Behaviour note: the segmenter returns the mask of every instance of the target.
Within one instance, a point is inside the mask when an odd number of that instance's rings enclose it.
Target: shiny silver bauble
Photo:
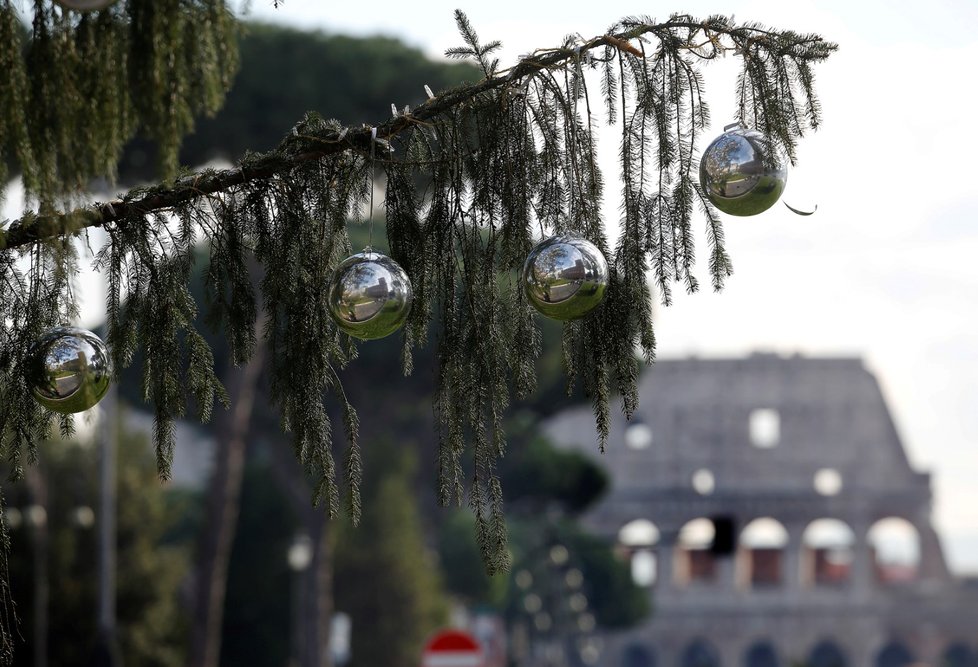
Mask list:
[[[83,12],[92,11],[103,9],[117,2],[117,0],[55,0],[55,2],[66,9]]]
[[[523,286],[532,305],[541,313],[550,318],[560,320],[570,320],[582,317],[592,310],[602,301],[608,282],[608,267],[604,255],[595,245],[585,239],[566,236],[556,236],[539,243],[529,254],[525,262],[522,273]]]
[[[700,183],[710,201],[720,210],[731,215],[748,216],[759,214],[775,204],[785,188],[787,176],[783,158],[777,149],[759,132],[737,127],[726,132],[713,141],[704,151],[700,164]]]
[[[42,406],[52,411],[64,414],[83,412],[95,406],[105,395],[110,385],[111,363],[106,346],[98,336],[87,330],[71,327],[58,327],[48,331],[31,348],[27,365],[28,382],[34,397]]]
[[[410,311],[413,295],[411,283],[403,269],[391,257],[368,250],[349,257],[339,264],[333,275],[328,296],[331,313],[339,328],[349,335],[361,339],[377,339],[392,334],[403,325]]]

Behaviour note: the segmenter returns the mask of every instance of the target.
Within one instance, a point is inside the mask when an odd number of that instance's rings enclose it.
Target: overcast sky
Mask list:
[[[419,5],[375,0],[358,3],[288,0],[276,11],[269,0],[252,0],[252,16],[332,32],[396,35],[435,57],[458,42],[452,12],[457,5],[464,9],[484,39],[502,39],[504,64],[536,48],[556,45],[565,34],[596,35],[621,16],[651,12],[661,20],[675,10],[701,17],[718,12],[783,28],[817,32],[841,45],[840,51],[817,69],[817,85],[824,107],[824,128],[801,143],[798,166],[791,171],[784,200],[799,209],[819,205],[816,215],[799,218],[780,206],[756,218],[726,218],[726,235],[736,272],[723,293],[680,296],[672,307],[656,312],[660,355],[742,355],[758,349],[815,355],[861,354],[881,382],[914,466],[934,472],[935,518],[953,568],[978,574],[978,349],[975,332],[978,327],[978,233],[975,229],[978,188],[968,164],[978,156],[978,134],[972,124],[978,100],[970,64],[978,61],[978,2],[931,0],[927,4],[873,0],[714,2],[562,2],[556,10],[547,4],[504,0],[467,5],[436,0]],[[733,69],[729,62],[707,67],[707,91],[717,132],[733,117]],[[606,180],[613,195],[615,144],[605,141]],[[611,196],[605,206],[612,224],[617,220],[617,200]],[[368,122],[384,119],[390,111],[381,107]],[[702,285],[709,285],[703,261],[698,268]],[[5,216],[17,217],[8,205]]]
[[[741,355],[757,349],[820,355],[859,354],[880,379],[914,465],[935,473],[935,517],[953,568],[978,573],[978,267],[978,234],[975,217],[978,189],[970,165],[978,153],[978,134],[973,126],[978,100],[970,64],[978,61],[978,2],[936,0],[926,3],[837,0],[824,2],[759,0],[754,2],[582,2],[538,3],[495,0],[490,3],[426,2],[423,10],[397,2],[346,3],[288,0],[276,11],[269,0],[253,0],[253,16],[336,32],[396,35],[435,56],[458,43],[452,13],[456,6],[465,10],[483,38],[504,41],[504,63],[536,48],[555,45],[566,33],[594,36],[622,16],[652,12],[657,19],[677,10],[701,17],[715,12],[804,32],[815,31],[840,44],[840,51],[816,70],[824,109],[824,127],[801,144],[799,165],[790,174],[784,199],[798,209],[818,205],[818,213],[802,219],[780,206],[757,218],[727,218],[726,233],[736,272],[722,295],[700,292],[656,313],[661,355]],[[708,95],[717,131],[733,117],[732,68],[723,63],[707,68]],[[607,183],[613,183],[615,144],[605,141]],[[609,215],[617,209],[617,200],[606,202]],[[376,120],[383,119],[388,110],[378,108]],[[701,284],[709,285],[700,262]]]

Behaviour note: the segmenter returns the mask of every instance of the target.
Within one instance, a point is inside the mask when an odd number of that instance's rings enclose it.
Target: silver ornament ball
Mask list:
[[[45,408],[63,414],[83,412],[95,406],[105,395],[110,385],[111,363],[106,346],[99,337],[90,331],[73,327],[57,327],[48,331],[31,348],[28,361],[28,381],[34,398]]]
[[[525,262],[522,273],[523,286],[530,302],[542,314],[555,320],[571,320],[585,316],[602,301],[608,282],[608,267],[604,255],[594,244],[582,238],[566,236],[556,236],[542,241],[529,254]]]
[[[411,283],[405,271],[390,257],[367,249],[346,259],[338,265],[333,275],[328,296],[331,313],[339,328],[349,335],[364,340],[382,338],[395,332],[403,325],[410,311],[413,295]]]
[[[723,212],[738,216],[749,216],[758,214],[768,209],[776,203],[785,188],[787,176],[783,158],[777,149],[759,132],[738,127],[727,131],[712,142],[703,153],[700,164],[700,183],[710,201]]]

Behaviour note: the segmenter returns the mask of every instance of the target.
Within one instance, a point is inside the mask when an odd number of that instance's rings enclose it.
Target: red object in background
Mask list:
[[[484,658],[482,650],[478,642],[470,635],[464,632],[456,630],[445,630],[439,632],[429,640],[422,654],[422,660],[421,667],[484,667]]]

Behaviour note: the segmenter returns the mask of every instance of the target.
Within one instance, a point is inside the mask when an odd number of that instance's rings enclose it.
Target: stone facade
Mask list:
[[[616,418],[606,454],[595,451],[593,416],[587,406],[566,411],[545,423],[545,430],[559,447],[578,449],[595,457],[611,473],[612,489],[585,519],[590,528],[620,545],[649,586],[655,612],[647,623],[626,633],[606,637],[601,667],[774,667],[803,664],[818,667],[894,667],[914,663],[951,667],[978,666],[978,587],[949,573],[932,521],[930,476],[912,469],[876,380],[858,358],[811,358],[757,354],[741,359],[684,359],[659,361],[640,382],[640,408],[632,423]],[[874,526],[902,525],[914,541],[912,563],[881,562],[873,542]]]

